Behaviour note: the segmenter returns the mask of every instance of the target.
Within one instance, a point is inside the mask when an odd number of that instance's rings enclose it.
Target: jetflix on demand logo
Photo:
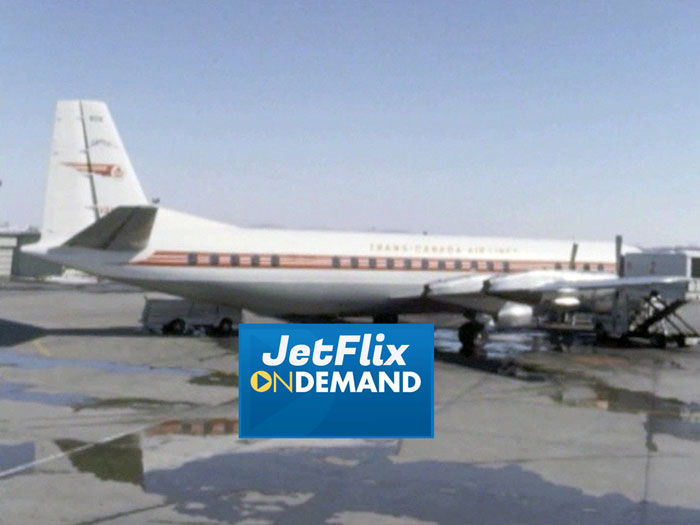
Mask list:
[[[434,345],[433,326],[424,324],[270,324],[266,325],[242,324],[239,335],[239,437],[433,437],[433,365]]]

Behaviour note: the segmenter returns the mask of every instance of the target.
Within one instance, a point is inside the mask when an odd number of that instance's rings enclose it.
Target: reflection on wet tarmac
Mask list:
[[[493,359],[501,359],[510,357],[515,354],[531,351],[540,351],[553,349],[548,334],[542,331],[532,330],[517,330],[519,331],[490,333],[477,353],[482,357]],[[459,352],[462,346],[458,339],[457,330],[445,328],[435,328],[435,348],[445,352]]]
[[[584,494],[578,489],[556,485],[515,465],[487,468],[456,462],[435,461],[397,462],[392,459],[398,454],[399,441],[359,442],[357,447],[326,448],[304,447],[252,450],[220,454],[202,459],[183,457],[176,468],[144,470],[145,450],[141,450],[141,436],[133,434],[105,443],[99,443],[86,447],[86,442],[64,439],[54,441],[78,471],[93,474],[97,479],[139,485],[148,493],[161,495],[179,512],[194,518],[235,522],[245,519],[293,524],[324,523],[350,512],[369,517],[396,516],[399,508],[401,518],[429,523],[454,524],[471,523],[550,523],[554,507],[559,523],[610,523],[639,522],[698,523],[700,511],[633,501],[619,494],[609,494],[598,497]],[[207,448],[207,437],[190,442],[189,452]],[[183,428],[180,422],[173,426],[164,425],[160,430]],[[23,444],[22,449],[25,456],[32,451]]]
[[[110,412],[70,414],[61,429],[42,442],[0,444],[0,472],[56,454],[60,457],[33,470],[37,480],[71,479],[88,493],[122,500],[117,512],[135,512],[131,515],[104,514],[128,522],[172,522],[176,511],[178,522],[321,523],[458,523],[699,523],[700,510],[675,506],[694,507],[692,499],[680,502],[646,490],[646,483],[636,479],[646,458],[677,454],[661,441],[661,454],[644,453],[642,432],[646,432],[648,451],[655,451],[654,436],[666,434],[690,441],[700,441],[700,405],[614,387],[584,374],[597,367],[627,366],[626,357],[583,351],[561,356],[546,353],[551,344],[537,331],[492,335],[479,356],[461,356],[455,330],[436,330],[436,373],[441,375],[441,394],[451,408],[440,414],[443,441],[383,440],[325,440],[316,443],[305,440],[238,440],[234,404],[209,406],[207,396],[235,388],[238,378],[234,372],[203,371],[141,367],[106,369],[118,373],[176,373],[188,389],[204,384],[200,405],[185,402],[179,390],[159,401],[157,391],[147,391],[144,398],[122,396],[115,390],[116,398],[54,401],[79,410],[132,408],[143,413],[125,413],[119,428],[133,433],[106,443],[98,440],[103,433],[94,429],[104,421],[117,422]],[[583,452],[603,455],[597,464],[580,462],[578,444],[567,446],[574,433],[565,426],[577,420],[598,424],[599,431],[612,419],[624,420],[632,445],[602,451],[585,448],[585,434],[581,440]],[[530,423],[527,409],[534,407],[545,417],[561,415],[561,434],[537,433],[520,449],[523,422]],[[599,467],[610,458],[631,466],[629,486],[609,485],[598,481],[606,472]],[[44,358],[14,363],[6,357],[6,366],[49,368],[75,365],[75,361]],[[537,357],[544,363],[560,362],[561,370],[531,367],[523,356]],[[140,516],[139,511],[161,505],[174,514]],[[671,479],[657,475],[665,467],[655,463],[657,487]],[[643,414],[639,417],[612,416],[601,411]],[[17,384],[15,392],[32,393],[30,384]],[[584,482],[571,481],[588,467]],[[615,444],[618,437],[613,431],[605,442]],[[66,522],[95,522],[91,516]],[[8,486],[24,479],[8,476]],[[476,454],[474,448],[490,449],[488,454]],[[508,378],[474,373],[469,368]],[[518,380],[541,382],[522,386]]]
[[[58,439],[53,442],[69,459],[72,465],[79,471],[94,474],[98,479],[142,485],[144,477],[144,461],[141,441],[142,433],[134,433],[103,443],[89,443],[73,439]],[[142,435],[146,437],[176,435],[199,436],[199,437],[237,435],[239,422],[235,419],[219,418],[212,419],[170,420],[146,429]],[[3,463],[0,456],[0,470],[8,469],[32,462],[34,458],[34,443],[6,446],[0,445],[0,453],[12,459]],[[206,448],[206,439],[198,445]]]
[[[391,458],[396,452],[396,441],[346,449],[302,449],[226,454],[186,463],[175,469],[145,472],[144,487],[147,492],[161,494],[183,514],[230,522],[246,519],[289,524],[324,523],[344,512],[370,513],[374,516],[396,516],[399,509],[401,517],[432,523],[552,523],[552,509],[557,509],[556,521],[562,523],[610,523],[639,522],[644,515],[649,523],[662,518],[670,523],[692,523],[700,520],[700,511],[636,502],[615,493],[597,497],[583,494],[580,490],[555,485],[534,474],[512,465],[499,468],[482,468],[456,462],[422,461],[410,463],[395,463]],[[347,460],[343,462],[324,461],[329,455]]]
[[[519,353],[544,350],[546,346],[543,336],[538,332],[523,332],[493,335],[486,340],[484,344],[474,355],[467,357],[460,353],[461,344],[458,340],[456,330],[437,328],[435,332],[435,359],[444,362],[463,366],[480,371],[513,377],[526,381],[542,382],[546,380],[545,374],[529,371],[517,365],[512,358]]]
[[[13,469],[21,465],[29,464],[34,461],[36,456],[35,445],[33,442],[22,442],[24,443],[12,444],[0,444],[0,472]]]
[[[81,368],[87,368],[115,374],[160,374],[186,376],[203,375],[207,372],[203,369],[189,368],[161,367],[85,359],[69,359],[49,357],[34,354],[22,353],[7,349],[0,348],[0,365],[17,367],[23,369]]]
[[[473,369],[509,376],[528,381],[539,381],[552,380],[557,389],[550,397],[557,402],[571,406],[594,408],[615,412],[646,414],[645,430],[647,451],[654,452],[658,449],[653,439],[655,434],[666,434],[683,440],[700,441],[700,403],[685,403],[676,399],[658,397],[652,393],[613,387],[599,380],[582,376],[579,372],[566,374],[520,365],[512,358],[519,353],[552,349],[544,336],[537,331],[525,331],[507,334],[497,334],[487,339],[482,350],[477,356],[468,358],[459,356],[460,344],[453,329],[436,329],[435,344],[436,359],[464,365]],[[583,355],[572,356],[572,361],[589,366],[629,366],[630,362],[623,358],[606,355]],[[680,368],[673,360],[658,360],[654,363],[660,367]]]
[[[89,446],[87,442],[71,439],[56,439],[55,443],[61,451],[66,452],[71,463],[78,471],[92,473],[99,479],[142,485],[144,476],[142,452],[140,445],[140,439],[138,434],[132,434],[104,443],[96,443]],[[75,453],[69,451],[78,449]]]
[[[157,399],[141,398],[119,397],[120,398],[100,399],[91,399],[87,401],[73,404],[73,407],[76,412],[87,409],[122,409],[126,408],[136,410],[146,410],[159,409],[165,407],[173,409],[185,409],[197,406],[195,403],[184,401],[165,401]]]
[[[174,434],[199,436],[216,435],[229,435],[238,433],[238,419],[216,418],[203,420],[202,419],[190,420],[172,420],[166,421],[148,429],[144,432],[148,436],[152,436]]]
[[[655,452],[659,449],[654,442],[654,434],[666,434],[680,439],[692,441],[700,441],[700,403],[686,403],[679,400],[656,396],[650,392],[637,391],[612,387],[599,381],[589,380],[576,387],[560,385],[562,389],[550,397],[556,401],[571,406],[593,407],[613,412],[637,414],[646,414],[646,421],[644,427],[646,434],[646,447],[651,452]]]
[[[190,383],[198,385],[211,386],[238,387],[238,373],[229,373],[218,371],[214,372],[209,374],[194,377],[189,380]]]
[[[22,402],[37,403],[46,405],[57,406],[73,407],[82,403],[88,403],[93,401],[93,398],[84,395],[62,392],[46,392],[33,390],[33,385],[26,383],[17,383],[4,381],[0,381],[0,399]]]

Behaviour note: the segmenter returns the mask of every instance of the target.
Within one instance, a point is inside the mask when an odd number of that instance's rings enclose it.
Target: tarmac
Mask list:
[[[700,348],[665,349],[597,347],[582,340],[563,353],[553,351],[542,333],[533,331],[492,335],[481,356],[466,359],[459,354],[454,328],[460,319],[435,316],[435,439],[242,440],[237,437],[237,338],[170,337],[143,332],[138,321],[144,301],[142,292],[101,285],[70,286],[3,283],[0,287],[0,524],[227,523],[256,524],[603,523],[699,523],[700,514]]]

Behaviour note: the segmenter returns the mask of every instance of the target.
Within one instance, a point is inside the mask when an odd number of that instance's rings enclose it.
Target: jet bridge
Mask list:
[[[700,250],[672,249],[674,250],[657,250],[626,254],[622,260],[621,271],[625,277],[673,276],[686,277],[687,281],[636,288],[618,290],[614,292],[609,313],[596,315],[596,330],[602,336],[603,334],[619,339],[640,338],[649,340],[654,346],[665,347],[668,343],[673,342],[680,346],[697,343],[700,338],[700,273]]]

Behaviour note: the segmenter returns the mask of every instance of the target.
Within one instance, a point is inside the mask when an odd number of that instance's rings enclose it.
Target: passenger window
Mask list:
[[[188,265],[192,266],[197,264],[197,254],[195,253],[189,253],[188,256]]]
[[[230,256],[230,262],[231,266],[239,266],[240,264],[240,256],[236,254]]]

